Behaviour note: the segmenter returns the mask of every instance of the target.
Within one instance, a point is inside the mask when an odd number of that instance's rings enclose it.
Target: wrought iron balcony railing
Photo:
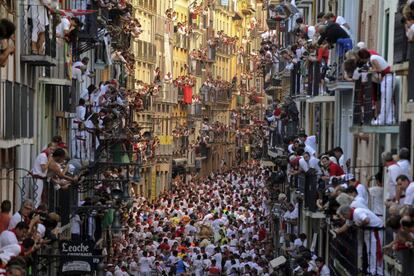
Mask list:
[[[371,73],[368,73],[366,79],[359,78],[355,83],[354,93],[353,122],[354,126],[363,125],[396,125],[398,120],[395,97],[397,96],[395,86],[395,79],[391,74],[383,77],[379,76],[379,78],[383,84],[379,83],[373,81],[373,77]],[[381,93],[381,90],[386,88],[389,93]]]
[[[56,66],[57,51],[56,24],[57,17],[52,13],[50,13],[45,5],[20,5],[20,22],[22,27],[21,38],[22,43],[20,48],[21,54],[21,61],[29,64],[33,66]]]

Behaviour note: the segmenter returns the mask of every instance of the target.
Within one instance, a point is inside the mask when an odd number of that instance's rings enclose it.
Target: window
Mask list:
[[[388,40],[389,42],[389,25],[390,15],[389,10],[386,11],[385,20],[385,24],[384,29],[385,27],[384,38],[384,55],[382,55],[386,58],[384,59],[388,59],[389,45]]]

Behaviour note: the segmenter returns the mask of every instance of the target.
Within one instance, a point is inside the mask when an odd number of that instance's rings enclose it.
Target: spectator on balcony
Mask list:
[[[121,76],[121,71],[122,65],[127,63],[126,59],[123,56],[121,51],[117,50],[116,50],[112,53],[111,57],[114,66],[113,79],[119,80]]]
[[[401,175],[397,177],[397,187],[396,202],[403,203],[401,204],[407,205],[414,206],[414,182],[410,182],[409,178],[405,175]]]
[[[51,181],[55,184],[55,188],[57,189],[62,188],[67,188],[71,183],[76,181],[78,177],[73,177],[66,175],[67,168],[63,170],[61,166],[64,161],[65,161],[66,157],[66,152],[62,149],[59,148],[54,151],[49,160],[47,175],[48,178],[51,178]]]
[[[337,160],[337,164],[345,171],[347,171],[346,162],[345,157],[343,151],[341,147],[337,147],[333,149],[333,152],[334,156]]]
[[[399,154],[399,159],[397,162],[397,163],[401,170],[401,174],[405,175],[409,178],[411,178],[411,164],[409,160],[410,158],[410,152],[408,148],[403,147],[403,148],[400,149]]]
[[[28,18],[32,19],[32,27],[31,42],[32,54],[37,55],[44,55],[45,47],[45,41],[46,43],[45,35],[46,29],[49,25],[49,16],[46,5],[50,3],[48,0],[30,0],[29,3]]]
[[[293,203],[289,203],[287,207],[287,209],[284,215],[283,216],[284,221],[287,223],[287,233],[296,233],[297,231],[297,226],[298,212],[298,208]]]
[[[357,189],[353,186],[349,186],[346,190],[345,188],[345,193],[352,199],[350,203],[346,205],[349,205],[353,208],[364,208],[369,209],[368,206],[368,204],[363,197],[359,195]],[[343,194],[341,193],[338,197]]]
[[[324,259],[322,257],[318,257],[315,261],[316,263],[317,271],[317,275],[320,276],[330,276],[330,270],[328,266],[325,263]]]
[[[394,95],[393,91],[394,87],[394,77],[391,71],[391,67],[387,61],[383,57],[379,55],[372,55],[369,51],[365,49],[358,50],[358,57],[364,62],[369,64],[372,71],[377,74],[379,80],[380,78],[381,100],[380,113],[377,118],[372,120],[372,124],[374,125],[395,124],[394,103]]]
[[[34,199],[35,203],[35,207],[38,207],[41,202],[41,198],[43,190],[43,185],[46,178],[53,152],[55,151],[57,147],[56,143],[50,143],[47,148],[40,153],[35,159],[33,168],[31,174],[34,180],[35,189],[35,197]]]
[[[8,61],[8,57],[14,53],[15,51],[15,47],[10,45],[9,44],[9,40],[14,40],[15,27],[14,23],[7,19],[0,19],[0,67],[4,67]]]
[[[310,171],[310,170],[317,175],[321,177],[322,173],[321,169],[319,165],[319,159],[318,159],[308,152],[304,152],[301,159],[299,161],[299,166],[303,172],[304,171],[306,173]]]
[[[87,67],[89,62],[89,58],[87,57],[83,57],[82,60],[74,62],[72,66],[72,79],[78,80],[80,83],[84,83],[83,76],[87,75],[92,77],[94,75],[87,71]]]
[[[350,31],[351,29],[349,25],[346,21],[344,17],[340,16],[335,16],[333,13],[329,12],[324,16],[325,20],[329,23],[333,23],[334,22],[340,25],[346,33],[350,36],[351,36],[351,32]]]
[[[338,207],[337,213],[339,216],[353,223],[359,227],[369,227],[374,229],[368,229],[364,230],[364,240],[367,248],[368,258],[368,272],[372,275],[383,275],[382,242],[382,229],[384,225],[382,220],[371,211],[365,208],[352,208],[346,205]],[[337,229],[334,231],[338,234],[340,234],[347,230],[347,228],[341,228],[341,230]]]
[[[11,209],[11,203],[9,200],[5,200],[1,202],[0,225],[0,234],[4,231],[8,229],[11,218],[11,213],[10,215]]]
[[[338,41],[345,45],[348,49],[349,48],[348,43],[350,39],[349,35],[347,33],[339,24],[332,22],[325,25],[320,25],[318,28],[318,32],[320,33],[320,37],[318,41],[318,45],[322,45],[325,41],[331,45],[331,46],[337,43]],[[352,41],[351,44],[352,46]]]
[[[307,247],[307,235],[304,233],[300,233],[298,236],[298,238],[294,240],[294,244],[296,248],[298,248],[302,246],[305,247]]]
[[[30,213],[34,210],[34,205],[32,201],[27,199],[21,204],[21,206],[20,210],[15,213],[10,220],[10,222],[8,228],[9,230],[15,228],[18,223],[23,221],[28,224],[30,223],[30,219],[29,217]]]
[[[345,174],[341,167],[337,164],[331,161],[328,155],[323,155],[320,160],[321,160],[321,162],[323,169],[327,171],[328,175],[329,173],[328,179],[325,176],[325,180],[327,180],[331,177],[337,177],[342,176]]]
[[[370,202],[370,208],[377,216],[381,217],[383,216],[384,202],[384,191],[383,184],[382,180],[383,176],[381,172],[378,172],[374,177],[374,178],[376,185],[369,188]]]
[[[81,26],[80,20],[76,17],[72,17],[70,18],[66,17],[62,17],[60,22],[56,27],[56,38],[64,40],[69,43],[74,42],[72,32]]]
[[[387,172],[387,182],[384,183],[384,188],[386,189],[387,193],[385,198],[389,201],[395,201],[396,197],[396,195],[397,177],[402,174],[400,166],[395,161],[392,154],[389,152],[385,152],[382,154],[382,158],[386,168]]]
[[[76,108],[76,116],[73,120],[72,131],[72,140],[71,138],[72,153],[75,158],[83,159],[84,149],[86,146],[86,135],[84,125],[86,118],[86,114],[87,112],[85,104],[87,102],[82,98],[81,98],[77,107]]]
[[[368,206],[369,198],[367,187],[363,184],[356,180],[355,176],[352,174],[346,174],[344,180],[348,182],[348,185],[355,188],[359,197],[360,197],[365,205]]]
[[[301,142],[305,144],[305,150],[310,150],[309,154],[310,152],[313,156],[316,152],[317,144],[315,135],[309,136],[308,137],[304,131],[300,131],[298,135],[298,137]]]
[[[28,234],[29,226],[28,224],[22,221],[17,223],[15,227],[9,230],[7,230],[3,231],[0,235],[0,250],[9,245],[13,245],[13,244],[17,245],[26,238],[27,234]]]

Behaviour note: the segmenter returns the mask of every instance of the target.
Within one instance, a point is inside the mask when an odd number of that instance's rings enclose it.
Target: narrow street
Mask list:
[[[209,177],[174,181],[171,192],[161,195],[157,201],[150,203],[142,197],[129,214],[129,230],[115,242],[113,255],[109,260],[110,266],[116,265],[133,275],[167,275],[175,274],[216,275],[221,271],[227,275],[240,275],[242,270],[244,275],[261,275],[268,272],[268,263],[273,257],[268,227],[269,225],[268,194],[265,184],[266,171],[260,168],[258,162],[250,162],[223,174],[213,173]],[[138,256],[138,249],[143,250],[143,256]]]

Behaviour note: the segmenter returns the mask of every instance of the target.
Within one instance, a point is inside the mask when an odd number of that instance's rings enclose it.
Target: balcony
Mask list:
[[[56,19],[55,15],[50,15],[47,11],[45,6],[41,5],[20,5],[20,22],[22,30],[21,35],[20,58],[23,63],[26,63],[32,66],[44,66],[49,67],[57,65],[56,56],[57,47],[56,30],[53,23]]]
[[[361,79],[356,80],[355,84],[353,106],[353,127],[350,129],[354,132],[375,133],[399,133],[397,110],[396,109],[395,102],[399,102],[389,98],[381,99],[376,97],[381,94],[379,85],[372,81],[372,76],[369,74],[366,81]]]
[[[156,47],[154,44],[144,41],[140,40],[138,40],[135,45],[135,52],[136,50],[135,56],[137,60],[154,64],[156,63],[156,58],[157,54]]]
[[[225,57],[229,57],[233,55],[234,53],[234,48],[230,45],[225,45],[223,44],[218,47],[217,48],[217,54],[227,56]]]
[[[329,80],[326,85],[328,89],[333,91],[336,90],[340,90],[353,89],[354,84],[351,80],[347,80],[343,66],[345,59],[345,50],[341,47],[336,44],[334,48],[330,50],[329,65],[326,74],[325,78]]]
[[[178,48],[185,50],[188,50],[190,46],[190,41],[188,36],[177,33],[175,33],[175,41],[174,45],[177,49]]]
[[[150,12],[155,14],[157,11],[157,0],[135,0],[134,2],[138,5],[133,7],[140,9],[147,11],[151,11]]]
[[[202,104],[200,103],[194,103],[190,105],[188,105],[188,114],[190,117],[201,118],[203,113],[202,106]]]
[[[408,43],[404,25],[401,21],[403,17],[402,13],[401,12],[403,8],[403,7],[407,1],[398,1],[399,3],[398,2],[397,12],[395,13],[394,28],[394,64],[402,63],[408,61],[409,54],[408,51]]]
[[[344,233],[337,235],[335,239],[330,231],[329,246],[329,257],[328,264],[332,273],[335,275],[395,275],[396,270],[395,268],[385,271],[384,258],[379,262],[374,251],[371,253],[373,246],[375,249],[376,243],[375,235],[379,235],[382,247],[384,245],[385,231],[383,228],[365,228],[352,226]],[[331,222],[332,223],[336,223],[335,221]]]
[[[34,131],[33,127],[34,123],[33,121],[34,115],[34,90],[22,84],[8,81],[2,81],[0,88],[0,139],[9,140],[15,139],[32,138]]]

